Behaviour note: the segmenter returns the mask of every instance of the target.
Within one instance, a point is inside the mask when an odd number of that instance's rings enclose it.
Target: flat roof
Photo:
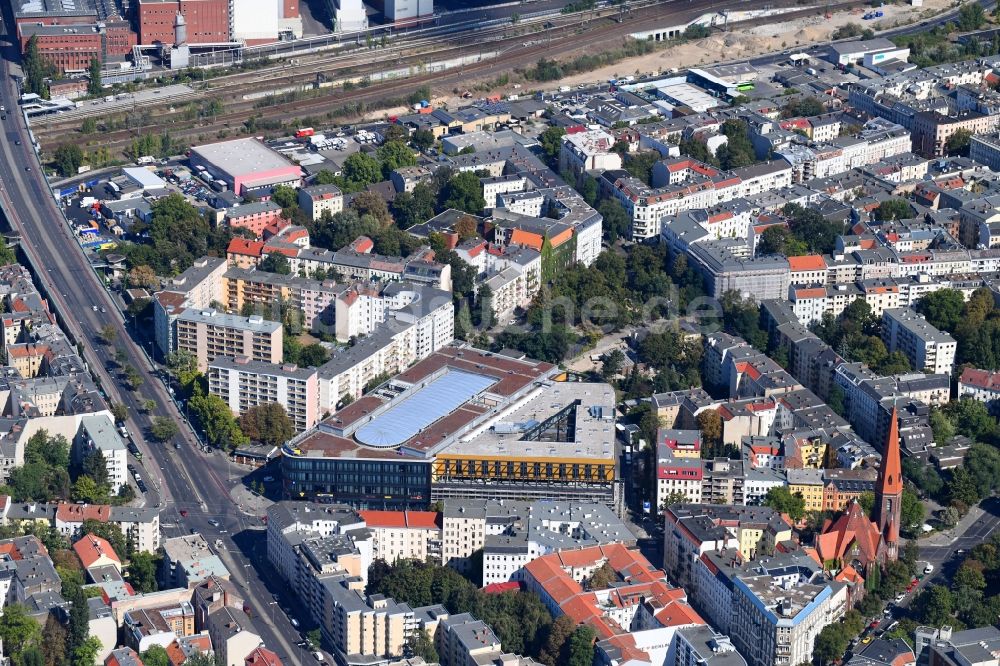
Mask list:
[[[297,167],[294,163],[255,138],[250,137],[196,146],[191,149],[192,155],[196,155],[206,162],[216,166],[234,177],[243,177],[262,171]]]
[[[359,428],[355,436],[360,443],[379,448],[399,446],[438,420],[448,415],[477,394],[496,383],[496,379],[489,376],[477,375],[459,370],[449,369],[443,374]]]
[[[165,187],[166,183],[150,169],[143,167],[127,167],[122,169],[124,174],[145,190],[148,189],[156,189]]]
[[[439,454],[476,456],[525,457],[590,458],[615,461],[615,420],[614,413],[615,397],[613,388],[609,384],[576,382],[551,382],[528,396],[512,411],[504,413],[486,428],[449,446]],[[561,435],[537,433],[547,421],[570,409],[575,410],[572,427]]]

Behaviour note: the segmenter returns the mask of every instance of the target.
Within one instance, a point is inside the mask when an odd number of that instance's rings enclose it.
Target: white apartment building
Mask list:
[[[567,170],[577,175],[586,172],[596,170],[602,171],[622,168],[622,160],[620,155],[612,150],[616,139],[608,132],[602,129],[597,129],[568,134],[563,137],[559,158],[559,165],[560,171]]]
[[[843,587],[836,592],[832,586],[807,583],[793,584],[768,575],[755,576],[738,576],[733,579],[732,618],[729,632],[734,645],[750,666],[792,666],[811,662],[815,638],[825,626],[840,619],[845,612],[847,588]]]
[[[317,372],[316,368],[300,368],[293,364],[275,364],[252,360],[244,356],[236,357],[219,357],[210,363],[208,371],[209,393],[218,396],[224,400],[235,415],[239,415],[251,408],[268,403],[278,403],[285,409],[297,432],[302,432],[313,427],[318,421],[319,398]]]
[[[331,215],[333,215],[343,211],[343,193],[336,185],[315,185],[299,189],[297,197],[299,207],[314,221],[320,219],[326,211]]]
[[[934,374],[951,374],[954,367],[957,344],[954,338],[946,332],[938,330],[913,310],[909,308],[885,309],[882,315],[882,339],[890,352],[901,351],[906,355],[914,369],[921,370]]]
[[[110,416],[105,413],[83,416],[80,421],[80,430],[76,438],[77,461],[81,461],[95,451],[100,451],[103,455],[107,464],[108,476],[111,492],[116,494],[120,488],[128,483],[127,456],[127,448],[116,428]]]
[[[366,528],[372,535],[374,544],[373,559],[380,559],[392,565],[399,560],[411,560],[440,562],[441,554],[441,538],[442,532],[439,513],[434,511],[392,511],[362,510],[357,513],[364,520]]]

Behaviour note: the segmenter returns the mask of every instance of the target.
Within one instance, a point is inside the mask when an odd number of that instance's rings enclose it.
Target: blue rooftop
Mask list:
[[[450,369],[445,374],[422,387],[357,430],[355,436],[358,441],[371,447],[386,448],[399,446],[439,419],[449,414],[471,398],[495,383],[496,379],[461,371]]]

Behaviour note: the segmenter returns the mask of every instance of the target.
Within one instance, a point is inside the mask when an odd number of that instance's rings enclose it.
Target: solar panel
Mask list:
[[[493,378],[452,369],[387,410],[357,430],[355,437],[360,443],[377,448],[389,448],[399,446],[439,419],[449,414],[473,397],[496,382]]]

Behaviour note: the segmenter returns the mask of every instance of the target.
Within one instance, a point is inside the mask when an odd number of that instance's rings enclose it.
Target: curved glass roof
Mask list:
[[[374,418],[356,431],[355,437],[360,443],[377,448],[390,448],[399,446],[439,419],[448,415],[470,399],[496,382],[495,378],[449,369],[445,374],[427,384]]]

